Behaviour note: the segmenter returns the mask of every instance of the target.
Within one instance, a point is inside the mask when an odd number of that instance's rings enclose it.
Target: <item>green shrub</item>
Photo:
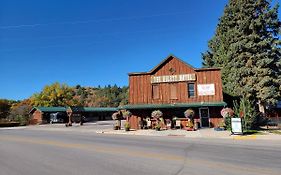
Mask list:
[[[256,112],[254,105],[254,102],[253,102],[246,98],[242,98],[241,97],[239,105],[237,101],[234,101],[234,108],[235,116],[238,117],[242,118],[243,120],[242,119],[243,130],[246,130],[255,129],[259,127],[259,119],[260,115]]]
[[[125,122],[124,125],[125,130],[128,131],[130,130],[130,126],[129,122]]]
[[[230,116],[226,116],[224,119],[225,125],[227,130],[231,130],[231,117]]]

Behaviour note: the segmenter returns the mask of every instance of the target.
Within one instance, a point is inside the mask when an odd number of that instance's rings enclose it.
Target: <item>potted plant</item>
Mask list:
[[[193,131],[194,130],[194,126],[193,122],[189,120],[186,125],[186,130],[189,131]]]
[[[155,110],[151,113],[151,117],[155,119],[156,119],[156,123],[155,128],[157,131],[160,131],[161,127],[161,121],[163,121],[163,117],[162,119],[163,115],[163,113],[159,110]]]
[[[123,116],[121,111],[119,111],[112,114],[112,119],[116,121],[114,126],[114,130],[115,129],[117,130],[121,128],[121,119]]]
[[[221,114],[223,118],[223,123],[225,124],[225,128],[228,129],[232,128],[231,127],[231,118],[234,117],[235,111],[230,108],[223,108],[220,113],[221,113]]]
[[[188,120],[187,125],[189,125],[185,127],[187,127],[187,130],[195,130],[193,129],[194,127],[194,117],[195,113],[194,110],[190,109],[187,109],[184,113],[185,116]]]
[[[221,110],[221,114],[223,117],[224,118],[229,117],[227,116],[232,117],[234,115],[234,111],[230,108],[224,108]]]
[[[113,127],[114,130],[119,130],[120,127],[119,127],[117,123],[115,123]]]
[[[157,119],[157,120],[161,118],[162,116],[163,118],[163,113],[159,110],[155,110],[151,113],[151,117]]]
[[[158,131],[160,131],[161,127],[161,124],[158,122],[155,126],[155,130]]]
[[[126,121],[124,125],[125,131],[130,131],[130,125],[128,121]]]
[[[184,113],[185,117],[188,118],[193,118],[195,114],[194,110],[190,109],[187,109]]]
[[[132,114],[129,110],[125,110],[123,113],[122,111],[123,115],[123,117],[127,120],[125,121],[129,121],[129,116],[130,118]]]

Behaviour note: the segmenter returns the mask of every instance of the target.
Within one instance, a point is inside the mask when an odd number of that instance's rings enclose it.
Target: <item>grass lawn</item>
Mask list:
[[[258,130],[245,130],[243,133],[246,135],[265,135],[267,134],[263,132]]]

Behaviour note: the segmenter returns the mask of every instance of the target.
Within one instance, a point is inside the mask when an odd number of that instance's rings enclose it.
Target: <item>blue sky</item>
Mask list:
[[[197,68],[201,67],[201,53],[207,50],[207,41],[213,36],[219,17],[223,14],[223,10],[228,0],[199,0],[195,1],[183,0],[55,0],[31,0],[27,1],[19,0],[0,0],[0,45],[1,75],[0,98],[20,100],[27,98],[36,92],[40,92],[45,85],[56,82],[65,83],[71,86],[79,84],[83,86],[93,86],[113,84],[120,86],[128,85],[128,72],[147,72],[169,55],[173,54]]]

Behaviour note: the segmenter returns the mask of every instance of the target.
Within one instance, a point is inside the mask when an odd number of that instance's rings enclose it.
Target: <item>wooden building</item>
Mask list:
[[[130,119],[131,128],[139,129],[139,122],[144,119],[151,116],[151,112],[154,110],[161,110],[164,115],[164,119],[172,119],[173,117],[184,118],[184,111],[191,108],[195,111],[195,116],[201,128],[202,127],[215,127],[221,119],[220,110],[227,104],[223,101],[222,84],[220,69],[214,68],[207,68],[197,69],[186,63],[173,55],[170,55],[158,65],[148,72],[133,73],[129,73],[129,105],[124,106],[124,108],[131,111],[132,115]]]
[[[78,119],[82,116],[83,116],[84,120],[89,121],[109,120],[113,119],[111,117],[114,112],[118,111],[118,109],[117,108],[113,108],[103,107],[105,108],[99,107],[35,107],[30,111],[31,119],[30,124],[43,124],[50,123],[51,114],[57,113],[61,113],[62,122],[66,123],[67,121],[68,123],[68,117],[67,112],[70,112],[73,116],[73,120]]]

